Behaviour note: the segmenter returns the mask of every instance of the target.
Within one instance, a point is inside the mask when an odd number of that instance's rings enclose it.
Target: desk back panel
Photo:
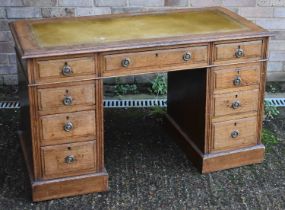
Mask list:
[[[169,72],[168,75],[168,104],[167,113],[175,122],[181,126],[181,128],[196,145],[201,151],[205,151],[205,126],[206,96],[206,92],[207,84],[206,86],[207,76],[207,68],[197,69],[181,71]]]

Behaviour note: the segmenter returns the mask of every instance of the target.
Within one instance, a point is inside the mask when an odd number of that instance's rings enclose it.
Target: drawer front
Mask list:
[[[257,117],[248,117],[250,118],[245,118],[236,120],[232,120],[223,122],[213,123],[212,128],[213,126],[213,138],[212,151],[218,151],[223,150],[236,149],[244,147],[256,145],[257,143]]]
[[[45,60],[41,60],[37,61],[37,69],[38,67],[37,75],[37,79],[40,80],[53,80],[57,81],[58,79],[65,80],[72,80],[75,78],[73,77],[96,74],[95,73],[95,61],[94,57],[83,57],[79,58],[69,58],[63,59]]]
[[[213,69],[213,74],[215,89],[216,90],[231,88],[236,88],[246,86],[254,85],[258,85],[260,81],[260,66],[259,62],[254,64],[238,65],[223,67],[217,67]]]
[[[72,108],[85,105],[94,105],[95,103],[95,84],[87,84],[85,85],[78,85],[53,88],[38,89],[38,105],[39,110],[45,110],[63,108],[67,111],[71,109]]]
[[[70,144],[66,144],[54,146],[47,146],[41,148],[41,154],[44,178],[57,178],[66,176],[77,175],[88,171],[92,171],[96,169],[96,152],[95,141],[89,141],[91,142],[86,142]]]
[[[256,41],[251,41],[234,43],[216,44],[214,48],[214,63],[217,62],[235,62],[244,61],[245,59],[252,60],[256,60],[261,59],[262,55],[262,42],[263,41],[260,40]]]
[[[170,65],[175,66],[183,66],[188,67],[194,64],[208,65],[208,46],[196,46],[194,47],[182,48],[174,49],[160,50],[141,52],[126,53],[109,55],[105,55],[103,59],[104,59],[104,72],[107,73],[114,70],[122,71],[132,69],[136,69],[144,67],[147,68],[157,68]]]
[[[258,107],[258,96],[259,91],[256,89],[254,90],[243,91],[235,92],[230,92],[232,93],[224,94],[214,95],[214,116],[219,116],[239,113],[253,111],[257,111]]]
[[[41,137],[42,145],[46,145],[62,143],[95,139],[96,130],[95,121],[95,110],[86,111],[71,113],[42,116],[40,119],[41,125]]]

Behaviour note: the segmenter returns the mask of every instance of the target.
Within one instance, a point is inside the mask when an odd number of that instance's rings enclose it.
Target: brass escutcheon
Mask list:
[[[67,106],[68,106],[72,105],[73,100],[71,96],[65,96],[63,100],[63,104]]]
[[[191,60],[192,56],[190,52],[186,52],[183,56],[183,60],[186,61],[187,61]]]
[[[69,164],[74,162],[75,161],[75,157],[73,155],[69,155],[64,158],[65,163]]]
[[[128,67],[129,66],[131,61],[130,60],[129,58],[125,58],[121,61],[121,65],[124,67]]]
[[[69,132],[73,129],[73,125],[72,122],[66,122],[64,126],[64,130],[67,132]]]
[[[231,132],[231,137],[233,138],[237,138],[239,135],[239,131],[237,130],[235,130]]]
[[[65,63],[62,70],[62,74],[65,76],[71,76],[73,72],[71,67],[66,63]]]
[[[232,108],[235,109],[239,108],[241,104],[240,105],[240,101],[234,101],[232,104]]]
[[[235,54],[235,56],[238,58],[240,58],[244,56],[244,52],[243,49],[240,48],[240,46],[236,49]]]
[[[241,84],[241,78],[242,77],[238,76],[233,80],[233,84],[236,86],[240,86]]]

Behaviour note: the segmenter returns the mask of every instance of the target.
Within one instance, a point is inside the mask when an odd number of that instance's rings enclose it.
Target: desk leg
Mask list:
[[[96,105],[95,109],[96,113],[96,129],[97,133],[96,140],[96,162],[97,168],[96,172],[85,173],[77,176],[68,176],[60,178],[48,179],[43,180],[41,176],[36,177],[34,171],[36,164],[32,161],[35,154],[32,149],[32,141],[40,141],[36,138],[33,140],[31,134],[30,115],[29,109],[31,108],[28,100],[27,102],[28,92],[28,88],[27,83],[20,82],[20,86],[21,110],[21,131],[18,132],[24,158],[26,163],[31,184],[32,196],[33,201],[40,201],[54,199],[71,196],[96,192],[100,192],[108,190],[108,174],[104,167],[104,148],[103,125],[103,87],[102,80],[96,80],[96,94],[95,92],[96,100]],[[22,79],[22,73],[18,79]],[[40,165],[36,166],[40,168]]]

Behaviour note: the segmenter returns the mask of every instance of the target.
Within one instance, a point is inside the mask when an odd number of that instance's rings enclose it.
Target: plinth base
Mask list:
[[[108,190],[108,174],[105,169],[101,172],[69,177],[49,180],[34,180],[34,177],[32,171],[33,168],[29,150],[28,151],[29,147],[27,147],[22,130],[18,132],[21,145],[25,160],[29,175],[31,183],[32,195],[32,201],[40,201],[72,196],[90,193],[95,192],[102,192]]]
[[[192,162],[198,169],[202,173],[207,173],[227,169],[246,165],[259,163],[263,162],[265,149],[264,145],[260,144],[250,147],[234,150],[216,153],[210,154],[203,154],[183,131],[177,123],[168,115],[167,118],[170,124],[178,138],[175,138],[177,142],[181,147]]]

